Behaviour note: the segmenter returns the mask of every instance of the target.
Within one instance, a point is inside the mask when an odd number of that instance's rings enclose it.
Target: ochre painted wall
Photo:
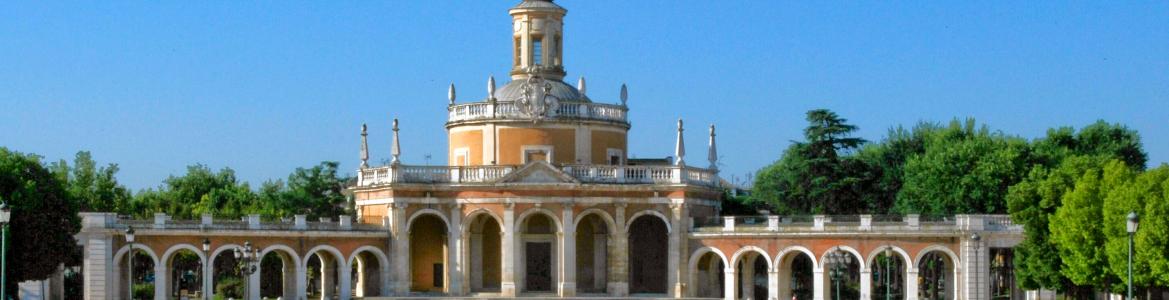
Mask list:
[[[434,276],[434,264],[443,264],[444,273],[447,267],[445,260],[447,250],[445,245],[446,241],[445,225],[441,219],[432,215],[428,215],[417,218],[410,226],[410,243],[411,291],[430,291],[441,292],[443,288],[435,287]]]
[[[498,135],[500,164],[507,165],[516,165],[523,163],[521,148],[525,145],[551,145],[553,149],[553,163],[575,163],[575,129],[539,128],[501,128]]]
[[[456,160],[456,149],[465,147],[468,148],[469,158],[469,165],[481,165],[485,164],[483,157],[483,130],[471,130],[469,131],[450,132],[449,137],[448,164],[454,166],[459,164]]]
[[[591,138],[592,147],[591,151],[592,163],[599,164],[608,164],[607,149],[611,148],[620,149],[623,153],[622,159],[625,160],[627,150],[626,146],[627,138],[625,133],[621,133],[609,131],[593,130]]]

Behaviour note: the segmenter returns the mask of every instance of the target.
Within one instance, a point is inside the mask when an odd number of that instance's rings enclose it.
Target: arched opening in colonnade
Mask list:
[[[435,293],[441,293],[446,291],[447,283],[450,277],[446,274],[448,251],[447,246],[448,230],[447,223],[436,214],[426,213],[417,216],[409,225],[409,235],[410,287],[410,292]]]
[[[467,276],[471,293],[497,293],[501,291],[502,259],[502,233],[501,224],[489,213],[472,214],[468,223],[468,233],[464,236],[467,246],[464,261],[469,262]]]
[[[280,297],[283,299],[295,299],[297,291],[296,285],[297,265],[298,259],[290,248],[266,248],[261,254],[261,258],[258,272],[260,272],[260,291],[261,297],[274,299]]]
[[[114,281],[118,284],[116,297],[123,299],[154,299],[155,295],[154,289],[156,279],[155,268],[157,259],[153,252],[139,248],[140,246],[135,246],[133,252],[126,248],[114,258],[117,262],[117,271],[118,279]],[[131,257],[133,258],[131,267]]]
[[[906,285],[907,265],[902,253],[892,248],[886,248],[889,250],[879,250],[869,259],[868,265],[871,274],[870,281],[872,299],[906,299]]]
[[[940,250],[931,250],[926,252],[919,258],[917,263],[918,271],[918,289],[917,294],[919,300],[950,300],[957,299],[956,288],[956,274],[955,263],[948,254]]]
[[[384,296],[389,295],[383,290],[383,286],[386,263],[384,255],[380,255],[373,250],[367,249],[361,249],[353,257],[351,264],[351,278],[353,278],[353,295],[359,297],[363,297]]]
[[[666,221],[658,215],[650,214],[645,214],[635,218],[627,228],[628,232],[629,293],[642,293],[663,294],[667,292],[668,249],[668,240],[669,230]]]
[[[852,249],[846,249],[839,247],[828,251],[822,256],[820,261],[823,272],[823,278],[825,293],[825,299],[836,299],[836,293],[840,294],[840,299],[860,299],[860,272],[862,269],[862,258]],[[839,256],[834,259],[829,259],[834,253]]]
[[[701,250],[696,254],[701,256],[691,258],[690,263],[691,297],[706,298],[723,298],[724,294],[725,272],[726,266],[724,262],[724,258],[718,253],[712,250]]]
[[[308,290],[307,297],[311,299],[315,298],[325,300],[330,299],[350,289],[342,289],[340,285],[340,279],[342,268],[345,263],[342,257],[337,254],[325,249],[318,249],[308,253],[308,259],[305,261]]]
[[[735,299],[769,299],[768,294],[768,279],[770,267],[770,260],[766,253],[761,249],[752,247],[747,249],[740,250],[734,258],[735,272],[735,289],[736,295]]]
[[[193,246],[189,248],[179,248],[163,255],[167,261],[163,264],[168,267],[166,277],[157,277],[154,279],[166,284],[155,284],[156,288],[162,286],[166,286],[167,290],[165,295],[169,298],[197,298],[202,297],[203,293],[202,291],[204,274],[203,257],[201,253],[196,253]]]
[[[521,222],[520,252],[517,269],[521,271],[522,278],[518,284],[522,284],[521,291],[528,292],[552,292],[558,280],[557,272],[559,245],[556,235],[560,231],[554,218],[547,213],[537,212],[525,217]]]
[[[210,260],[211,286],[213,295],[224,298],[242,298],[244,295],[244,282],[242,276],[238,271],[237,266],[240,261],[234,257],[234,250],[240,247],[237,245],[225,245],[218,248],[211,253]]]
[[[583,216],[576,225],[575,240],[576,245],[575,254],[576,273],[577,291],[581,293],[605,293],[607,288],[610,252],[609,241],[612,231],[610,224],[599,212],[592,212]]]

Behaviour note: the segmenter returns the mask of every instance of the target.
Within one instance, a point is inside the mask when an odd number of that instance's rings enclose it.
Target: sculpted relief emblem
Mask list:
[[[527,79],[521,89],[522,97],[516,101],[516,105],[521,112],[535,123],[547,118],[553,114],[559,106],[559,99],[555,96],[551,94],[552,85],[539,77],[533,76]]]

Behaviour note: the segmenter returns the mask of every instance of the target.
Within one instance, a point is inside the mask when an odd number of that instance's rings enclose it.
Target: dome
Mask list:
[[[571,102],[591,102],[588,97],[580,93],[579,89],[559,80],[546,80],[545,82],[551,84],[551,88],[550,95],[557,97],[560,101]],[[522,98],[522,88],[524,84],[524,80],[512,80],[495,92],[495,96],[498,101],[514,101]]]
[[[565,10],[564,8],[554,3],[550,0],[525,0],[511,9],[548,9]]]

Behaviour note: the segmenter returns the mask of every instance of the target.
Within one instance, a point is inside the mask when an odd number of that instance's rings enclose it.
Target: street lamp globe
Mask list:
[[[211,241],[207,238],[205,238],[202,243],[202,249],[205,253],[206,252],[210,251]]]
[[[11,215],[11,209],[7,204],[6,202],[4,203],[0,203],[0,223],[6,224],[9,223]]]
[[[132,227],[128,227],[125,231],[125,237],[127,242],[132,244],[135,240],[135,231]]]
[[[1127,232],[1131,234],[1136,232],[1139,224],[1138,216],[1136,212],[1130,212],[1127,216],[1127,224],[1126,228]]]

